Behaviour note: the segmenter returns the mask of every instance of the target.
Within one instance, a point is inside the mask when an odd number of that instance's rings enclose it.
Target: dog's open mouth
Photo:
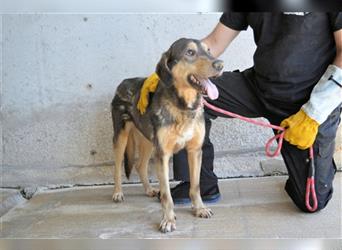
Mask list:
[[[208,98],[213,99],[211,100],[217,99],[219,94],[216,86],[207,78],[204,79],[196,77],[195,75],[191,74],[190,76],[189,74],[188,80],[195,88],[201,90],[203,95],[208,96]]]

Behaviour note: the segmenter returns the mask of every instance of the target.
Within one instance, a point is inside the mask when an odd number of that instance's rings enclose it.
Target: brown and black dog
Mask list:
[[[202,153],[201,149],[205,132],[203,109],[201,101],[205,90],[203,83],[210,77],[218,76],[223,68],[223,62],[212,57],[206,45],[197,40],[182,38],[173,43],[169,49],[163,55],[155,70],[160,79],[158,86],[154,94],[150,98],[150,103],[146,111],[143,115],[138,112],[137,105],[140,95],[140,90],[146,78],[125,79],[118,87],[112,103],[112,116],[114,131],[113,145],[115,158],[114,177],[115,184],[113,200],[119,202],[123,201],[123,196],[121,184],[121,167],[124,160],[126,176],[128,177],[134,165],[144,186],[146,194],[153,197],[159,192],[151,187],[148,177],[148,162],[154,149],[160,188],[160,196],[163,212],[163,216],[160,226],[160,231],[169,232],[175,229],[175,216],[169,184],[169,160],[172,155],[181,149],[186,148],[188,155],[191,188],[190,195],[195,215],[199,217],[208,218],[212,216],[212,211],[204,206],[200,195],[199,182]],[[138,154],[137,161],[134,164],[134,158]]]

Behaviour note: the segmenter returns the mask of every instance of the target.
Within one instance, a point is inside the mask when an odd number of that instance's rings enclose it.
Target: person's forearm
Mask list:
[[[219,57],[240,32],[229,28],[220,23],[215,27],[215,28],[208,36],[203,39],[202,38],[202,42],[206,44],[209,48],[211,53],[214,57]]]
[[[209,36],[203,39],[202,38],[202,42],[206,44],[210,50],[210,53],[216,58],[220,56],[225,50],[227,48],[224,48],[217,46],[218,42],[216,38]],[[229,47],[229,44],[228,45]]]
[[[333,64],[342,69],[342,49],[341,51],[337,51],[337,53],[334,61]]]
[[[341,30],[334,33],[336,44],[336,56],[334,61],[333,64],[342,69],[342,32]]]

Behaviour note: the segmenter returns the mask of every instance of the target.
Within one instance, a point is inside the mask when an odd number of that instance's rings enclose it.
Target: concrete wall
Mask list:
[[[87,15],[77,14],[59,15],[10,14],[1,16],[2,26],[2,51],[3,67],[2,102],[3,154],[2,158],[3,186],[34,185],[55,185],[73,183],[100,183],[111,182],[110,167],[113,163],[111,142],[112,128],[109,105],[116,87],[124,77],[146,76],[153,72],[162,52],[166,50],[173,41],[181,37],[202,38],[212,30],[219,18],[220,14],[117,14]],[[263,151],[264,143],[272,132],[236,121],[218,119],[214,124],[212,138],[217,151],[216,170],[220,177],[261,175],[265,174],[259,162],[266,160]],[[242,33],[223,56],[226,70],[243,69],[252,65],[252,55],[255,47],[250,30]],[[245,134],[247,129],[257,135],[252,137]]]

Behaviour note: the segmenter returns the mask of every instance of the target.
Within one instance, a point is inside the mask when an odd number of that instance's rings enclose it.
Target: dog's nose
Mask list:
[[[212,65],[213,65],[214,69],[218,71],[221,71],[222,70],[224,66],[223,61],[219,60],[215,60]]]

